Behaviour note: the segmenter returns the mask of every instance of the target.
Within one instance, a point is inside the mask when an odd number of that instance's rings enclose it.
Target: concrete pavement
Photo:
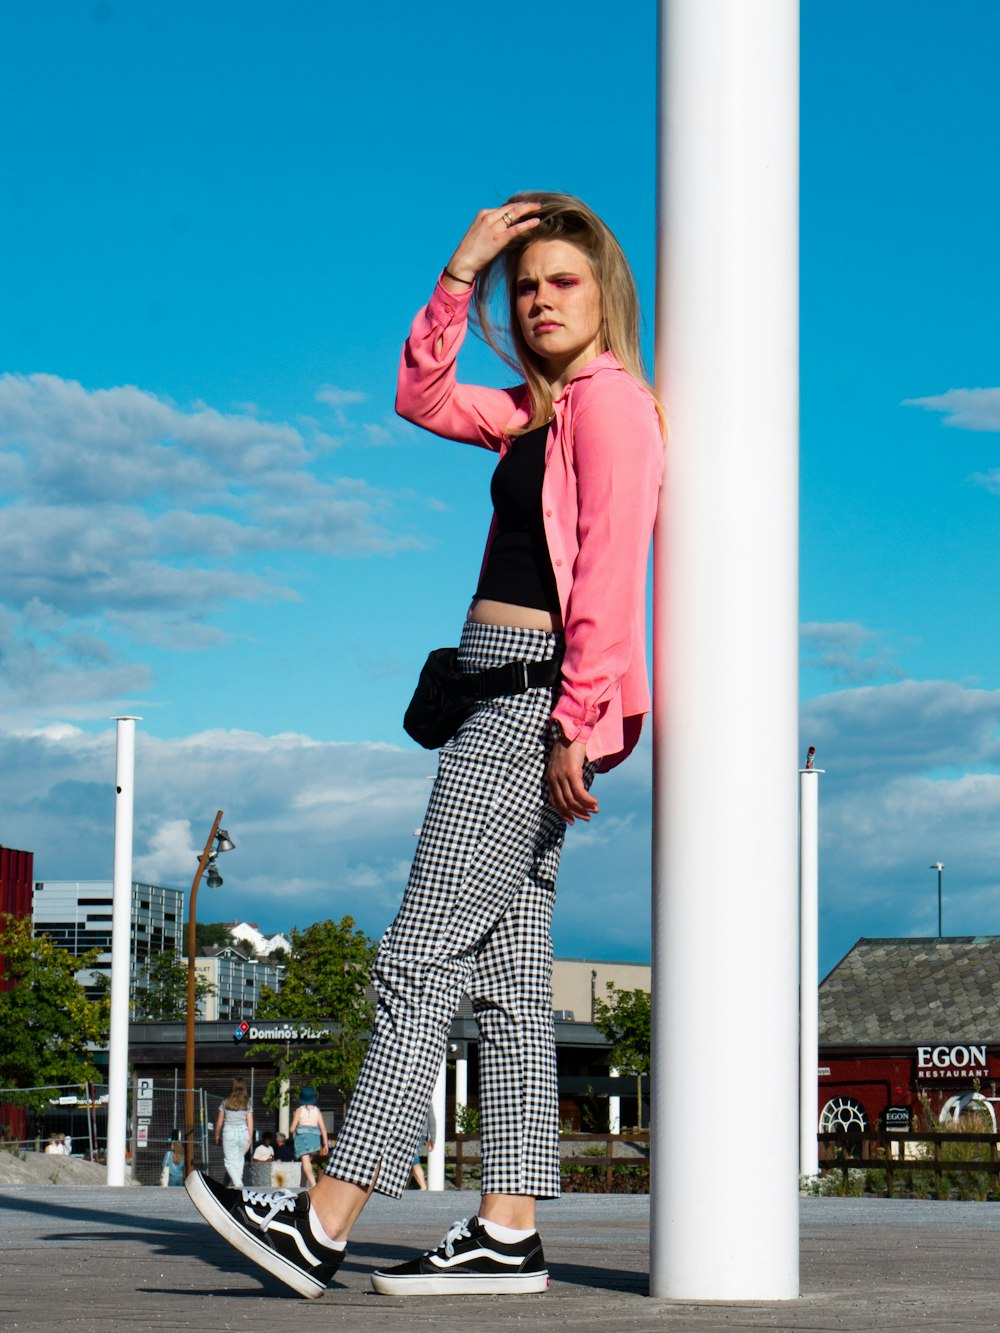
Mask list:
[[[304,1302],[234,1252],[199,1218],[182,1190],[15,1186],[0,1189],[0,1327],[7,1333],[122,1333],[126,1330],[399,1330],[470,1331],[572,1327],[609,1333],[627,1330],[700,1330],[769,1329],[795,1333],[823,1330],[1000,1330],[1000,1209],[993,1204],[814,1198],[802,1199],[802,1299],[793,1303],[688,1305],[648,1298],[648,1199],[644,1196],[571,1195],[540,1206],[542,1232],[553,1281],[546,1296],[511,1297],[385,1298],[369,1291],[369,1270],[434,1245],[455,1218],[475,1211],[476,1194],[407,1194],[399,1204],[376,1197],[359,1223],[336,1284],[318,1302]]]

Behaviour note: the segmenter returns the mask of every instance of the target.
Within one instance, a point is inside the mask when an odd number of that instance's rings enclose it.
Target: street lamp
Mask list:
[[[193,882],[189,901],[187,953],[188,957],[186,1033],[185,1094],[185,1176],[193,1170],[194,1126],[195,1034],[196,950],[196,904],[198,888],[203,874],[208,869],[207,883],[210,888],[220,887],[223,881],[217,870],[216,858],[219,854],[233,850],[234,846],[226,830],[220,828],[223,811],[219,809],[201,856]]]
[[[938,862],[932,864],[929,868],[937,871],[938,920],[938,939],[942,938],[942,872],[945,867],[943,863]]]

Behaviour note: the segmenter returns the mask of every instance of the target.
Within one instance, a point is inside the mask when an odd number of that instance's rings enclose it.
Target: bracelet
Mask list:
[[[475,283],[475,277],[471,280],[463,279],[451,273],[449,269],[445,267],[442,272],[454,281],[473,287]]]

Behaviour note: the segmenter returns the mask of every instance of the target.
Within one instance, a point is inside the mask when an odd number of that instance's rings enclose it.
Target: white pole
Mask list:
[[[445,1100],[447,1061],[445,1056],[442,1060],[432,1094],[431,1105],[435,1127],[435,1135],[433,1147],[428,1155],[427,1183],[429,1191],[443,1191],[445,1186]]]
[[[651,1295],[689,1300],[782,1300],[798,1295],[798,1076],[796,835],[797,669],[797,274],[798,16],[797,0],[661,0],[657,348],[657,385],[668,416],[667,472],[655,550],[653,1166],[651,1193]],[[761,1094],[749,1112],[767,1127],[768,1166],[750,1191],[733,1187],[732,1164],[719,1146],[741,1142],[740,1118],[719,1086],[721,1060],[736,1047],[762,1072]],[[691,1152],[692,1135],[715,1150]]]
[[[456,1122],[459,1117],[460,1110],[466,1108],[468,1104],[468,1059],[466,1054],[460,1053],[466,1049],[463,1045],[455,1062],[455,1084],[454,1101]]]
[[[799,870],[800,892],[800,959],[799,978],[800,1000],[800,1174],[814,1177],[819,1171],[817,1138],[818,1126],[818,821],[819,774],[824,771],[808,766],[799,770]]]
[[[136,717],[118,717],[116,721],[116,780],[110,1017],[106,1182],[108,1186],[125,1186],[127,1113],[129,992],[130,988],[135,727]]]
[[[621,1134],[621,1100],[619,1095],[611,1095],[609,1099],[609,1123],[608,1132],[612,1134]],[[612,1067],[609,1072],[611,1078],[621,1077],[618,1068]]]

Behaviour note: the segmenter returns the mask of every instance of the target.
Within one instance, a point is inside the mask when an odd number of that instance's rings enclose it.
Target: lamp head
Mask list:
[[[229,837],[227,830],[219,828],[216,836],[217,842],[216,849],[216,854],[230,851],[235,849],[235,845]]]

